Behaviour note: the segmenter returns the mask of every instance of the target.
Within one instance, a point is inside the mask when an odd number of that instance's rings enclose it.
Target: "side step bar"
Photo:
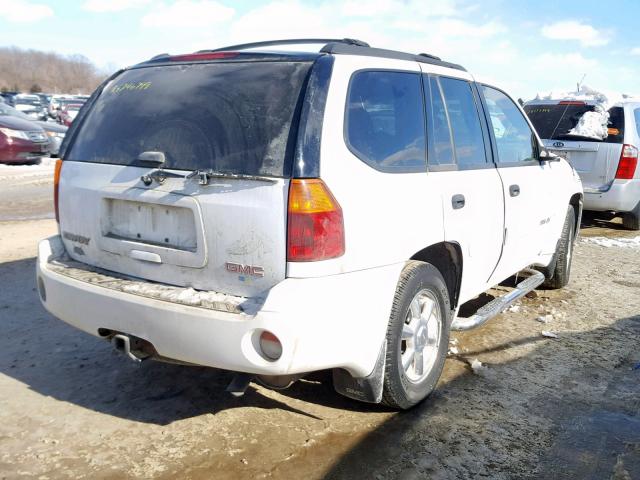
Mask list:
[[[524,280],[517,284],[515,289],[502,296],[497,297],[487,304],[481,307],[475,314],[468,318],[456,317],[452,323],[451,330],[460,331],[469,330],[478,327],[499,314],[510,305],[543,283],[545,279],[544,274],[536,270],[530,269],[525,269],[520,273],[528,276]]]

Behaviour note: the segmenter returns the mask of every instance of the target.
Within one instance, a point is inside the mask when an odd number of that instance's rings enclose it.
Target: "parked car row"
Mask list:
[[[88,95],[57,95],[40,93],[34,94],[27,94],[16,92],[5,92],[0,95],[4,103],[5,103],[24,113],[35,120],[46,121],[50,119],[66,126],[70,126],[78,111],[88,98]]]
[[[57,156],[61,143],[69,127],[55,123],[42,121],[35,121],[31,116],[4,103],[0,103],[0,163],[17,163],[28,164],[39,163],[44,156]]]

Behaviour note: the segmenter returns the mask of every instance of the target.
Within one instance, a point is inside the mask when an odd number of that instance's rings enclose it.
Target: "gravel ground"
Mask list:
[[[170,478],[193,479],[281,478],[450,479],[481,478],[640,479],[640,249],[635,245],[606,247],[585,241],[587,237],[634,238],[617,225],[588,218],[576,250],[571,285],[562,291],[540,290],[476,331],[454,335],[445,372],[437,390],[426,402],[409,412],[399,413],[341,398],[332,389],[328,376],[320,372],[280,393],[253,384],[243,399],[230,398],[224,391],[231,374],[211,369],[151,363],[138,367],[115,353],[107,343],[78,331],[51,317],[41,308],[34,286],[34,257],[37,240],[56,232],[54,220],[0,221],[0,324],[5,332],[0,339],[0,478]],[[20,205],[26,217],[40,207]],[[558,338],[545,337],[543,331],[555,334]]]

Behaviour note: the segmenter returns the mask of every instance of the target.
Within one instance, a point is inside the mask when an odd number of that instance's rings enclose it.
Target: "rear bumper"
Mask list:
[[[37,272],[43,305],[54,316],[92,335],[99,336],[98,329],[107,329],[140,337],[152,343],[159,355],[171,359],[228,370],[267,375],[294,374],[339,367],[358,377],[366,376],[373,370],[385,333],[397,280],[404,265],[399,264],[345,274],[309,279],[286,279],[271,289],[259,308],[250,314],[225,312],[153,299],[98,286],[57,273],[50,268],[50,262],[64,251],[60,236],[41,241],[39,246]],[[274,362],[266,360],[258,353],[257,340],[262,330],[269,330],[281,340],[283,347],[282,357]]]
[[[594,211],[603,211],[626,212],[633,210],[640,200],[640,179],[633,179],[631,180],[615,180],[608,191],[600,193],[585,192],[584,197],[584,209]]]

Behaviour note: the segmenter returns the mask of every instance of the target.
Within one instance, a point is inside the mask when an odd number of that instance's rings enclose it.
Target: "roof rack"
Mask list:
[[[368,43],[360,40],[347,38],[339,39],[330,39],[313,38],[309,39],[286,39],[240,44],[214,49],[199,50],[197,53],[205,53],[231,51],[244,50],[256,48],[286,45],[323,44],[320,53],[355,55],[414,61],[465,71],[467,70],[460,65],[444,61],[439,57],[426,53],[413,54],[399,51],[376,48],[371,47]],[[154,56],[152,60],[163,58],[166,54]]]
[[[329,44],[338,43],[363,47],[370,47],[367,43],[359,40],[346,38],[342,39],[316,39],[288,39],[267,41],[250,43],[234,45],[210,50],[201,50],[196,53],[214,52],[218,52],[232,50],[244,50],[248,49],[273,46],[284,45],[307,44]]]
[[[322,53],[339,54],[370,56],[382,58],[405,60],[414,61],[465,71],[467,70],[460,65],[444,61],[433,55],[421,53],[417,55],[399,51],[368,47],[363,47],[358,45],[338,43],[328,43],[320,50]]]

